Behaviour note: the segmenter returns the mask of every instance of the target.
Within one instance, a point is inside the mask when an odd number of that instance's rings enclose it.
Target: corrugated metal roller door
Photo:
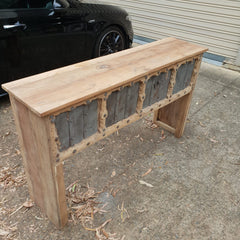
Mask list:
[[[159,39],[171,36],[186,40],[209,47],[209,52],[215,54],[223,56],[235,61],[240,47],[240,1],[228,0],[145,0],[104,0],[103,2],[123,7],[129,12],[132,17],[135,35],[153,39]]]

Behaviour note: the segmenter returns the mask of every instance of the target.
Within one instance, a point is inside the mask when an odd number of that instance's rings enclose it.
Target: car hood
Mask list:
[[[68,1],[70,5],[68,9],[68,12],[74,13],[75,12],[81,11],[81,12],[85,10],[86,11],[93,13],[115,14],[115,13],[120,14],[125,16],[129,14],[123,9],[117,6],[109,5],[105,4],[100,1],[94,0],[66,0]]]

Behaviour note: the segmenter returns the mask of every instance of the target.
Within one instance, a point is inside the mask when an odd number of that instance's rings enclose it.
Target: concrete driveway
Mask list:
[[[105,227],[106,232],[105,239],[136,240],[194,239],[235,240],[240,240],[240,110],[240,73],[203,63],[202,64],[184,134],[182,138],[178,139],[171,134],[151,124],[152,115],[125,128],[92,146],[65,163],[65,181],[66,187],[76,181],[69,189],[85,191],[90,186],[98,193],[93,201],[98,202],[97,208],[104,206],[103,211],[97,211],[85,225],[73,215],[69,214],[69,224],[61,231],[56,229],[41,213],[37,206],[27,208],[22,206],[29,196],[23,173],[22,161],[19,149],[15,127],[8,98],[0,99],[0,235],[0,239],[14,239],[25,240],[46,239],[59,240],[63,239],[80,240],[99,239],[93,229],[109,219],[112,219]],[[69,200],[69,209],[74,213],[74,204]],[[108,233],[116,233],[115,237]]]

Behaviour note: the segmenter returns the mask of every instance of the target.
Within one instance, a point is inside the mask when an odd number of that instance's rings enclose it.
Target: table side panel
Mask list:
[[[40,118],[15,99],[11,95],[11,101],[13,105],[13,109],[18,132],[21,144],[21,150],[24,161],[24,165],[27,177],[31,188],[30,190],[31,196],[37,205],[46,213],[49,218],[56,226],[61,227],[65,225],[67,221],[67,214],[65,194],[61,191],[61,186],[65,187],[62,173],[57,178],[57,176],[61,170],[61,165],[55,168],[56,163],[54,160],[55,157],[52,150],[52,146],[50,142],[49,119],[45,118]],[[59,195],[59,192],[63,193]]]

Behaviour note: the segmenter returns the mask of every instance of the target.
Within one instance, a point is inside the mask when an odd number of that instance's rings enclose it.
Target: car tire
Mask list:
[[[94,57],[98,57],[103,56],[114,53],[118,52],[125,49],[126,47],[126,39],[124,34],[119,28],[115,26],[111,26],[104,30],[99,36],[96,42],[94,52]]]

